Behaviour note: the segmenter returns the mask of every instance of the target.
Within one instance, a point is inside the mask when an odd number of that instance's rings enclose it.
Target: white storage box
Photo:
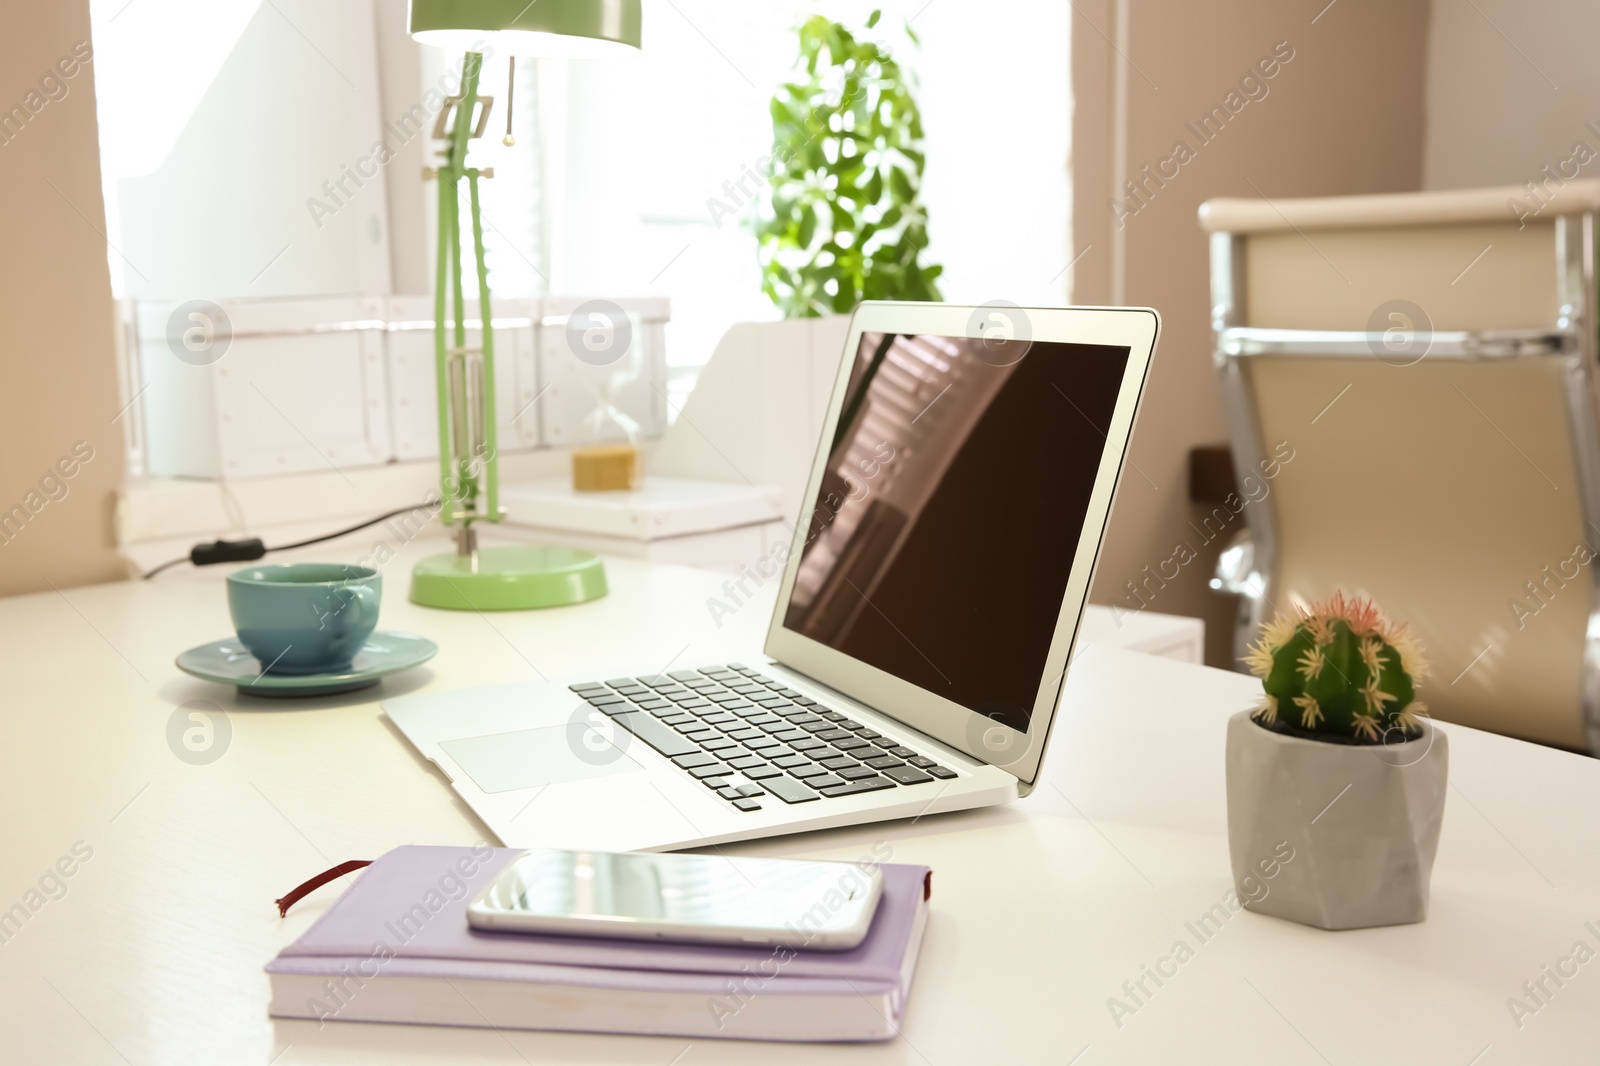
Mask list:
[[[384,305],[379,298],[322,298],[309,300],[142,303],[137,306],[138,355],[149,473],[159,476],[247,477],[372,465],[388,461],[392,455],[384,360]]]
[[[433,298],[421,296],[389,297],[386,348],[391,418],[396,458],[403,460],[437,457],[438,451],[436,367]],[[538,369],[535,327],[539,313],[539,301],[528,299],[493,299],[497,422],[500,451],[509,452],[535,449],[541,446]],[[477,300],[467,302],[467,344],[474,347],[482,345]]]
[[[437,404],[432,297],[321,297],[307,300],[138,303],[133,311],[137,340],[134,369],[143,416],[139,423],[149,474],[160,477],[239,478],[334,470],[437,457]],[[500,451],[507,453],[589,442],[583,425],[618,369],[628,368],[631,380],[616,390],[612,403],[637,424],[640,439],[657,438],[666,428],[665,324],[670,306],[664,298],[601,300],[564,298],[495,300],[496,410]],[[615,359],[585,361],[573,354],[568,331],[575,313],[596,307],[620,309],[625,343]],[[479,329],[468,328],[467,344],[481,344]],[[476,301],[468,302],[468,324],[476,326]],[[599,335],[579,329],[578,344]]]

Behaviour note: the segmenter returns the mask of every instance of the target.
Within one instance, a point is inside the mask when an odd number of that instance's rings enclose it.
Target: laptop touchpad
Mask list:
[[[586,726],[576,724],[523,730],[443,741],[440,745],[484,793],[496,793],[635,771],[643,768]]]

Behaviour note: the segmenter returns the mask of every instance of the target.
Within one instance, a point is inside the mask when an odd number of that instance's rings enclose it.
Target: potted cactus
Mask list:
[[[1447,736],[1433,725],[1416,690],[1428,667],[1405,626],[1392,624],[1372,602],[1340,595],[1267,624],[1245,660],[1265,690],[1257,706],[1233,716],[1228,724],[1226,766],[1229,838],[1234,879],[1246,908],[1329,930],[1418,922],[1426,917],[1431,872],[1440,832],[1447,784]],[[1244,888],[1256,882],[1257,867],[1287,841],[1298,859],[1282,866],[1269,894],[1252,901]]]

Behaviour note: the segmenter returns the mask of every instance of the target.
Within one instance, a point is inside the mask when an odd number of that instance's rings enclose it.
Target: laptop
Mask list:
[[[661,674],[619,657],[616,670],[554,683],[522,683],[387,699],[384,713],[505,845],[615,850],[668,850],[1005,803],[1030,793],[1037,779],[1158,332],[1159,315],[1145,308],[1024,308],[1000,302],[975,307],[866,301],[852,317],[765,641],[734,661],[687,663]]]

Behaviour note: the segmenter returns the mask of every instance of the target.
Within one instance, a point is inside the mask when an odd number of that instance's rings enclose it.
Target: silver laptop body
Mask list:
[[[1143,308],[1034,308],[867,302],[854,313],[764,645],[732,661],[655,664],[620,661],[606,674],[414,695],[383,701],[384,713],[505,845],[618,850],[665,850],[998,804],[1028,794],[1037,778],[1159,328],[1157,313]]]

